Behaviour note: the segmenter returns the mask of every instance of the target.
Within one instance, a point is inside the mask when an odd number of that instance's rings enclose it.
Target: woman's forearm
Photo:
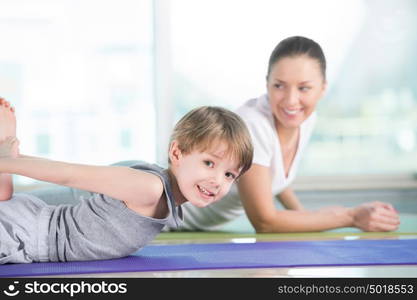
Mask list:
[[[267,219],[254,225],[257,232],[269,233],[292,232],[315,232],[327,230],[344,227],[353,227],[353,219],[351,209],[343,207],[333,207],[316,211],[309,211],[305,210],[301,211],[289,210],[278,210]]]
[[[278,199],[286,209],[295,210],[303,210],[304,208],[299,199],[294,192],[292,188],[289,187],[284,190],[278,195]]]

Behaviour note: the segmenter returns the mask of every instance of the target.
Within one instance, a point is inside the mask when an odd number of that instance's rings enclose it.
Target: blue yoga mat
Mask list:
[[[56,263],[10,264],[0,266],[0,277],[57,275],[72,274],[155,271],[209,269],[250,268],[294,267],[317,266],[404,265],[412,265],[417,264],[417,239],[407,239],[403,240],[343,240],[321,241],[290,241],[249,243],[195,244],[165,245],[151,245],[147,246],[133,255],[124,258],[109,260],[76,262]]]

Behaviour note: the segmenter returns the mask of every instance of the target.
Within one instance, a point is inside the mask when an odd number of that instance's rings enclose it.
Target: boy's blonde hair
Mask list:
[[[202,106],[192,110],[182,117],[175,126],[170,140],[170,144],[176,139],[179,148],[185,155],[195,150],[204,151],[216,145],[216,143],[225,142],[228,146],[228,153],[232,159],[238,160],[238,167],[242,168],[239,176],[248,170],[252,164],[253,152],[253,147],[249,132],[243,120],[235,113],[224,108],[213,106]]]

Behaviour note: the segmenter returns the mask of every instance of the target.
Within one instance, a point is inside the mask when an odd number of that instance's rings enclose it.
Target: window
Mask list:
[[[2,40],[0,55],[0,94],[11,102],[16,108],[18,135],[23,153],[44,156],[54,159],[97,164],[109,164],[119,160],[139,159],[149,161],[155,161],[155,111],[153,95],[153,2],[149,0],[110,0],[106,1],[92,0],[85,1],[79,0],[0,0],[0,33]],[[27,182],[26,178],[19,178],[19,182]]]

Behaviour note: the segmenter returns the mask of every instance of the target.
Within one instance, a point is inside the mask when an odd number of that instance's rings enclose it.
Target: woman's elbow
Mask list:
[[[268,227],[254,226],[255,230],[255,231],[257,234],[268,233],[273,233],[273,231]]]
[[[262,218],[258,218],[255,220],[251,220],[251,222],[257,234],[258,233],[282,233],[297,232],[301,231],[295,226],[284,218],[281,218],[276,215],[269,215],[271,216],[266,216]]]
[[[273,228],[273,223],[271,219],[272,218],[258,218],[255,220],[251,220],[252,225],[257,233],[271,233],[276,232]]]

